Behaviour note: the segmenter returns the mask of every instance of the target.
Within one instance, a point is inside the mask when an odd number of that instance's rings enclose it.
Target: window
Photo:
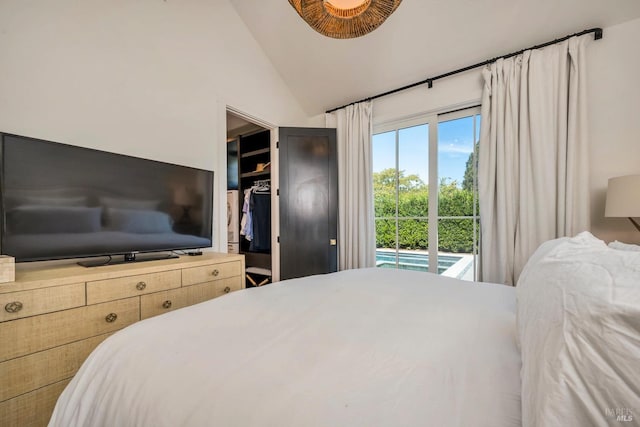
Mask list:
[[[373,138],[373,171],[376,229],[376,261],[378,267],[427,271],[468,280],[476,280],[477,275],[479,235],[480,231],[477,190],[477,153],[480,119],[478,107],[446,114],[425,116],[376,128]]]

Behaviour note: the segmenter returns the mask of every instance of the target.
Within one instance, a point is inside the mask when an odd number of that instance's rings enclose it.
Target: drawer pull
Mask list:
[[[22,310],[23,306],[22,302],[17,301],[13,302],[12,302],[5,305],[5,311],[9,313],[16,313]]]
[[[218,269],[214,269],[212,273],[213,276],[216,277],[219,275],[219,271]]]
[[[232,289],[228,286],[224,288],[224,293],[229,293],[231,290]]]
[[[105,318],[106,322],[108,323],[112,323],[116,321],[117,317],[118,317],[116,313],[109,313]]]
[[[136,289],[140,291],[144,290],[146,287],[146,283],[142,281],[136,284]]]
[[[171,308],[172,304],[173,303],[169,300],[167,300],[163,302],[162,307],[166,309],[167,309]]]

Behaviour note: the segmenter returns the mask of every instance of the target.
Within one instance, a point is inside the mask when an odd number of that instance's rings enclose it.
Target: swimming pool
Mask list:
[[[402,269],[420,271],[428,271],[429,265],[429,257],[427,253],[411,252],[398,252],[398,268]],[[396,254],[394,251],[376,250],[376,266],[383,268],[396,268]],[[438,274],[441,274],[463,258],[462,256],[448,255],[438,255]]]

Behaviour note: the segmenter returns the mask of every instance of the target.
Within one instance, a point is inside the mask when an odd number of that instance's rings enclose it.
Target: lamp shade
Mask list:
[[[193,200],[186,187],[179,187],[178,189],[174,191],[174,201],[176,205],[184,206],[188,206],[193,204]]]
[[[606,198],[605,217],[640,217],[640,175],[629,175],[609,179]]]
[[[355,38],[363,36],[378,28],[398,7],[402,0],[289,0],[289,2],[307,24],[319,33],[328,37],[339,39]]]

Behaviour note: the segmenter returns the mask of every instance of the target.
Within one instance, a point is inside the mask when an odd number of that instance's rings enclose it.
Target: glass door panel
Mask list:
[[[438,124],[438,253],[439,265],[450,264],[443,274],[467,280],[476,280],[476,266],[479,232],[476,223],[479,215],[477,203],[477,144],[479,133],[479,115],[474,114],[444,121]]]

